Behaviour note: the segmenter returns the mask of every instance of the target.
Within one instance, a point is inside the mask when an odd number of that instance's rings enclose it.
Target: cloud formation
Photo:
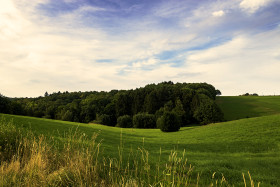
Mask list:
[[[216,11],[211,14],[215,17],[220,17],[224,15],[225,14],[223,10],[219,10],[221,11]]]
[[[266,6],[267,5],[272,2],[274,1],[272,0],[242,0],[240,4],[240,7],[246,11],[250,12],[248,13],[253,13],[255,12],[262,7]]]
[[[276,71],[279,66],[280,57],[279,50],[280,46],[279,17],[280,3],[272,0],[268,1],[261,0],[223,1],[197,1],[193,0],[183,1],[119,1],[111,2],[95,0],[91,1],[66,0],[62,1],[42,0],[6,0],[0,3],[0,81],[1,93],[11,97],[42,95],[46,92],[99,90],[128,89],[139,87],[149,83],[165,81],[184,82],[209,82],[219,89],[226,95],[237,95],[246,92],[259,92],[259,94],[269,94],[280,93],[277,87],[280,77]]]

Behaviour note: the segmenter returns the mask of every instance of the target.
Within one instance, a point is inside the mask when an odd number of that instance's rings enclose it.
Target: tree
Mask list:
[[[143,88],[139,88],[141,89],[135,89],[137,90],[133,91],[133,96],[132,111],[132,115],[134,115],[140,112],[143,112],[144,106],[143,104],[145,99],[145,89]]]
[[[68,110],[63,114],[62,119],[64,121],[73,121],[73,113],[71,111]]]
[[[167,102],[164,104],[164,111],[172,111],[172,110],[174,107],[173,102],[171,100]]]
[[[55,112],[56,109],[54,105],[50,105],[44,110],[46,110],[45,114],[45,118],[54,119],[55,118],[55,114],[56,110]]]
[[[136,128],[156,128],[156,120],[155,115],[151,114],[143,113],[139,113],[133,116],[133,127]]]
[[[132,99],[129,93],[127,92],[123,93],[119,93],[115,95],[115,103],[116,115],[117,117],[125,115],[129,115],[131,114],[132,104]]]
[[[217,89],[216,92],[216,96],[218,96],[222,95],[221,91]]]
[[[93,105],[87,104],[81,107],[81,111],[80,115],[82,122],[88,123],[92,121],[96,118],[95,106]]]
[[[211,94],[209,95],[208,95],[211,99],[215,100],[216,96],[216,91],[215,87],[209,84],[205,83],[188,83],[186,87],[190,88],[196,91],[200,89],[201,88],[205,89],[206,90]]]
[[[6,97],[0,94],[0,113],[10,113],[10,105],[11,101]]]
[[[131,128],[133,125],[132,119],[131,116],[127,115],[123,115],[125,116],[120,116],[117,120],[117,127],[127,128]]]
[[[210,99],[212,97],[211,93],[206,89],[204,88],[200,88],[196,90],[196,93],[199,94],[203,94],[209,97]],[[216,96],[216,95],[215,94],[215,96]]]
[[[174,109],[171,111],[174,113],[178,116],[179,120],[180,127],[181,126],[183,126],[183,122],[187,122],[186,116],[186,112],[184,110],[182,103],[178,97],[177,100],[176,100]]]
[[[32,98],[8,98],[0,95],[0,112],[9,113],[20,114],[32,116],[59,119],[87,123],[94,120],[99,121],[103,124],[113,126],[117,124],[118,117],[126,116],[125,119],[129,119],[126,115],[133,117],[133,123],[136,128],[156,128],[156,120],[161,117],[166,113],[171,112],[178,117],[180,126],[196,122],[201,123],[207,123],[213,120],[204,120],[206,111],[208,99],[213,103],[218,92],[212,85],[205,83],[174,83],[170,81],[157,84],[149,84],[144,87],[133,90],[113,90],[109,92],[102,91],[100,92],[95,91],[87,92],[61,92],[49,94],[46,91],[44,97]],[[212,110],[219,115],[221,110]],[[218,106],[213,107],[218,109]],[[121,118],[119,120],[125,120]],[[206,118],[211,119],[211,117]]]
[[[99,120],[101,124],[109,126],[115,126],[116,124],[116,120],[114,116],[112,116],[105,114],[103,114],[99,116]]]
[[[194,118],[201,124],[206,124],[218,122],[223,121],[223,114],[221,110],[215,102],[211,100],[204,100],[195,111],[194,114]]]
[[[19,115],[23,115],[24,114],[23,111],[22,105],[16,102],[17,101],[12,101],[10,104],[10,111],[12,114]]]
[[[159,109],[159,105],[160,101],[158,96],[156,90],[153,91],[146,96],[145,101],[145,111],[149,113],[149,114],[153,114]]]
[[[172,132],[179,131],[180,127],[180,122],[179,117],[176,113],[172,112],[165,112],[157,121],[157,127],[162,130],[160,131],[167,132]]]

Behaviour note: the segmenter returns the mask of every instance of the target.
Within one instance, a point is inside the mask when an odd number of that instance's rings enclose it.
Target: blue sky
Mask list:
[[[12,97],[34,97],[42,95],[47,91],[50,93],[60,91],[84,91],[122,89],[130,89],[164,81],[183,82],[206,82],[212,84],[225,95],[238,95],[248,92],[263,95],[280,94],[280,1],[275,0],[152,0],[18,0],[2,0],[0,4],[0,94]]]

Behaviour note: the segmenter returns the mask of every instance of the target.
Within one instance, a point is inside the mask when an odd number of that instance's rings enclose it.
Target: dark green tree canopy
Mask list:
[[[49,94],[47,91],[43,97],[33,98],[8,98],[0,95],[0,113],[7,113],[63,120],[87,123],[91,122],[95,122],[107,125],[114,126],[118,123],[120,126],[127,127],[131,118],[134,128],[156,128],[156,121],[161,118],[161,123],[170,125],[170,119],[174,119],[179,126],[186,126],[193,123],[198,123],[205,124],[220,121],[222,120],[222,113],[215,101],[216,96],[221,92],[211,85],[206,83],[174,83],[170,81],[157,84],[149,84],[143,87],[132,90],[114,90],[107,92],[102,91],[100,92],[95,91],[87,92],[60,92]]]
[[[164,112],[164,113],[159,119],[158,117],[157,123],[157,127],[162,130],[160,131],[167,132],[174,132],[179,130],[181,126],[180,127],[180,123],[181,125],[179,115],[174,112]]]

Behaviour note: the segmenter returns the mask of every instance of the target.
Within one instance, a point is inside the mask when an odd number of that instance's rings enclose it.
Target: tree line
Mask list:
[[[143,87],[132,90],[112,90],[108,92],[103,91],[99,92],[95,91],[89,92],[58,92],[50,94],[46,92],[44,97],[30,98],[7,98],[0,94],[0,113],[4,113],[31,116],[44,118],[86,123],[93,122],[111,126],[142,128],[159,128],[163,131],[175,131],[179,130],[181,126],[187,126],[194,123],[205,124],[222,121],[223,119],[223,114],[221,110],[215,102],[216,95],[222,94],[211,85],[206,83],[174,83],[170,81],[157,84],[150,84]]]

